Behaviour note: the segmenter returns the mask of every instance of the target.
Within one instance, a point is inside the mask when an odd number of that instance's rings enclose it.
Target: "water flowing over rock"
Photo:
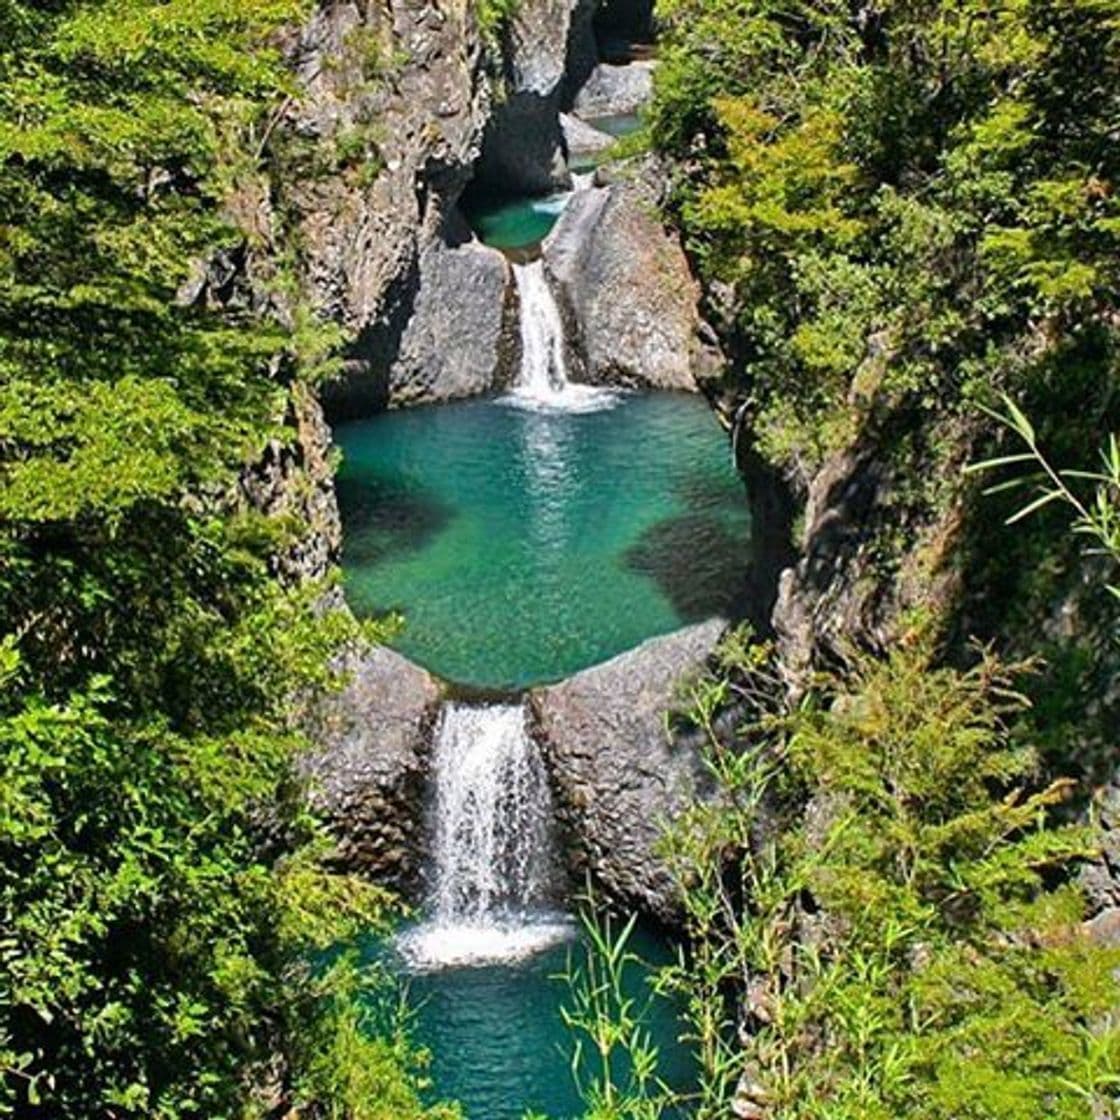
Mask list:
[[[539,749],[529,734],[523,704],[480,705],[451,702],[444,709],[438,726],[432,768],[435,801],[432,810],[430,920],[402,938],[401,947],[414,966],[439,967],[513,958],[536,950],[569,933],[569,925],[546,909],[554,882],[555,864],[552,841],[552,806],[547,775]]]
[[[678,917],[679,903],[673,878],[658,851],[665,826],[697,798],[711,792],[695,737],[666,730],[666,715],[678,707],[680,682],[703,668],[727,624],[716,619],[643,644],[634,650],[535,694],[534,700],[562,822],[569,837],[571,870],[578,880],[586,869],[612,900],[672,923]]]
[[[656,168],[647,165],[640,172],[603,188],[576,193],[542,249],[546,270],[553,281],[583,365],[583,378],[590,383],[692,391],[719,371],[722,362],[712,334],[700,318],[698,307],[700,293],[678,240],[661,225],[657,215]]]
[[[525,407],[566,411],[589,411],[611,406],[617,398],[612,392],[571,382],[569,375],[564,323],[540,261],[514,266],[519,298],[519,313],[521,344],[520,372],[508,402]]]
[[[422,830],[422,809],[427,769],[428,738],[441,700],[441,688],[429,674],[391,650],[380,648],[351,652],[340,667],[351,679],[342,692],[323,697],[308,729],[316,750],[301,761],[301,771],[309,782],[311,805],[321,814],[338,844],[330,860],[334,865],[408,889],[417,881],[425,847]]]

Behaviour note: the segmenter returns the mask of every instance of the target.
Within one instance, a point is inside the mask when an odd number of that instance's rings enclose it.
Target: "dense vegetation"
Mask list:
[[[996,385],[1023,395],[1077,393],[1083,411],[1095,416],[1111,403],[1120,216],[1114,187],[1118,168],[1115,129],[1120,90],[1120,29],[1112,0],[1061,0],[1057,3],[848,5],[817,0],[790,5],[756,0],[670,0],[658,7],[668,27],[653,128],[658,147],[686,162],[677,204],[693,250],[708,281],[729,287],[727,311],[760,445],[771,459],[809,471],[830,451],[845,446],[870,412],[907,407],[935,419],[989,397]]]
[[[1115,671],[1117,626],[1107,589],[1120,561],[1120,479],[1117,344],[1120,7],[1111,1],[865,5],[757,0],[666,0],[652,140],[676,171],[672,207],[703,278],[732,359],[727,390],[756,449],[802,492],[832,455],[855,450],[885,467],[890,515],[863,527],[869,578],[889,584],[930,526],[952,525],[952,562],[964,569],[963,592],[987,596],[986,611],[927,594],[891,649],[877,657],[845,651],[846,668],[814,679],[793,709],[768,645],[730,641],[721,670],[693,691],[690,718],[706,731],[723,800],[697,810],[668,837],[687,903],[692,950],[663,980],[687,996],[704,1075],[695,1113],[758,1120],[1110,1116],[1120,1085],[1120,1039],[1114,1022],[1116,953],[1088,937],[1078,867],[1096,854],[1096,835],[1064,822],[1089,789],[1060,775],[1107,781],[1116,744],[1114,714],[1089,729]],[[603,998],[580,1022],[587,1035],[635,1051],[643,1079],[595,1083],[589,1100],[595,1117],[662,1117],[668,1105],[632,1009]],[[1038,620],[1068,596],[1079,584],[1078,632],[1063,650],[1046,643]],[[1003,667],[992,653],[965,643],[971,629],[1006,649],[1050,655],[1053,663]],[[979,494],[964,464],[990,453],[998,494]]]
[[[1082,595],[1080,637],[1039,649],[1040,622],[1078,591],[1076,550],[1056,509],[1005,533],[999,523],[1016,509],[1013,496],[982,500],[960,477],[964,463],[1017,448],[981,412],[1007,394],[1034,420],[1042,447],[1057,466],[1090,469],[1120,419],[1117,362],[1120,225],[1116,124],[1120,111],[1120,16],[1113,0],[944,4],[769,3],[764,0],[669,1],[658,6],[667,26],[651,132],[677,169],[673,207],[707,287],[732,358],[728,387],[753,446],[802,488],[837,452],[871,457],[886,483],[862,544],[869,579],[902,595],[948,568],[961,589],[950,604],[960,636],[1024,637],[1016,656],[1044,652],[1053,666],[1034,689],[1056,727],[1041,729],[1068,766],[1070,722],[1084,741],[1076,766],[1095,777],[1115,710],[1092,727],[1065,702],[1071,691],[1103,693],[1116,666],[1108,602]]]
[[[297,744],[292,697],[328,683],[323,666],[340,641],[358,636],[341,614],[311,610],[323,587],[290,585],[278,560],[306,528],[294,517],[254,514],[238,483],[269,445],[282,460],[331,340],[309,323],[282,268],[283,241],[248,293],[224,302],[201,282],[206,263],[220,254],[242,264],[278,231],[238,229],[236,198],[267,196],[269,126],[292,86],[274,35],[305,12],[303,0],[115,0],[99,3],[0,3],[0,958],[0,1115],[86,1120],[97,1117],[206,1118],[264,1115],[284,1104],[330,1101],[334,1116],[417,1116],[416,1081],[396,1026],[364,1038],[351,1000],[331,997],[334,973],[311,972],[309,954],[342,932],[383,920],[382,895],[314,870],[315,829],[294,795],[290,761]],[[293,492],[299,494],[301,459],[288,456]]]
[[[1060,774],[1102,776],[1116,742],[1097,686],[1117,653],[1104,579],[1082,580],[1078,540],[1062,532],[1069,509],[1106,552],[1119,542],[1117,450],[1099,479],[1057,474],[1048,464],[1086,466],[1118,422],[1120,6],[1113,0],[866,4],[806,0],[663,0],[664,56],[650,128],[675,170],[673,205],[732,357],[728,388],[759,451],[801,489],[836,451],[868,447],[893,468],[893,513],[869,529],[879,580],[890,581],[917,528],[957,520],[964,591],[987,605],[918,621],[898,649],[815,682],[801,707],[786,710],[764,646],[728,646],[724,670],[691,698],[726,799],[689,816],[668,840],[686,891],[693,952],[663,980],[687,995],[704,1073],[698,1115],[840,1120],[1089,1118],[1120,1086],[1114,955],[1086,939],[1076,871],[1096,837],[1061,820],[1074,789]],[[341,642],[364,637],[283,562],[308,527],[255,512],[244,491],[267,447],[299,493],[303,463],[287,451],[336,340],[301,304],[282,219],[266,230],[248,219],[273,192],[279,113],[294,91],[277,36],[307,13],[309,0],[0,0],[0,1117],[188,1120],[276,1115],[289,1107],[338,1120],[413,1120],[423,1079],[389,992],[320,951],[384,920],[383,895],[316,868],[317,828],[301,808],[291,771],[302,696],[331,684],[324,667]],[[571,1025],[608,1056],[589,1083],[596,1117],[659,1117],[667,1107],[634,1008],[609,998],[626,952],[602,939],[603,972],[577,983]],[[960,471],[966,460],[1020,451],[1016,430],[1045,476],[1031,528],[999,529],[1019,495],[982,496]],[[1060,652],[1037,644],[1038,621],[1071,584],[1086,583],[1099,628]],[[1051,669],[1008,669],[959,640],[966,621],[1012,652],[1050,654]],[[516,0],[478,0],[484,33],[496,37]],[[981,406],[1003,409],[1001,393],[1022,403],[1008,434]],[[639,1059],[625,1085],[611,1083],[615,1049]],[[206,275],[216,259],[238,276],[232,293]]]

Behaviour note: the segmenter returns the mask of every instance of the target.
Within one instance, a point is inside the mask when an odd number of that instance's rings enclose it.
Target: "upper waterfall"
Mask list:
[[[520,301],[520,334],[522,349],[520,373],[512,392],[503,399],[509,404],[532,409],[566,411],[593,411],[611,406],[618,400],[618,393],[612,390],[572,382],[569,376],[566,340],[563,317],[545,273],[543,260],[513,265]]]
[[[473,705],[453,702],[445,707],[437,730],[433,762],[434,790],[431,840],[433,873],[430,888],[430,921],[405,936],[402,948],[413,963],[424,968],[510,959],[523,956],[568,935],[570,925],[546,910],[555,862],[551,844],[552,808],[546,771],[538,748],[528,732],[523,705]]]

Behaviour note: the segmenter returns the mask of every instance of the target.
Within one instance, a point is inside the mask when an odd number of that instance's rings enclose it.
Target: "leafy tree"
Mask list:
[[[329,1027],[341,1014],[311,954],[357,926],[384,922],[387,900],[374,890],[314,873],[315,827],[300,810],[289,763],[299,745],[297,697],[331,683],[324,667],[341,642],[364,637],[345,616],[318,608],[325,588],[288,586],[275,560],[308,529],[289,518],[255,514],[241,497],[240,479],[267,447],[290,448],[310,384],[327,369],[332,332],[316,327],[279,263],[291,255],[283,227],[268,224],[269,143],[293,82],[277,46],[279,30],[308,13],[305,0],[5,0],[0,10],[0,770],[0,1114],[57,1119],[240,1117],[265,1113],[267,1083],[314,1108],[316,1091],[335,1088],[382,1043],[336,1047]],[[398,1116],[420,1115],[417,1072],[401,1065],[396,1042],[377,1052],[380,1085],[392,1083]],[[215,295],[200,279],[208,261],[229,265],[231,290]],[[366,1117],[340,1089],[337,1106]],[[292,453],[292,486],[299,486],[300,457]]]
[[[822,0],[779,4],[764,0],[672,0],[660,8],[667,39],[652,122],[655,141],[682,164],[676,207],[693,253],[709,281],[717,286],[735,350],[737,387],[752,400],[759,448],[775,462],[806,473],[883,409],[907,410],[945,429],[940,452],[952,454],[952,425],[979,399],[1013,387],[1053,401],[1054,367],[1080,366],[1089,399],[1105,398],[1114,384],[1117,207],[1114,129],[1120,86],[1117,9],[1113,0],[1073,0],[994,7],[988,3],[853,5]],[[938,441],[927,438],[919,450],[926,459],[938,455]],[[1079,418],[1090,430],[1101,414],[1095,404]]]

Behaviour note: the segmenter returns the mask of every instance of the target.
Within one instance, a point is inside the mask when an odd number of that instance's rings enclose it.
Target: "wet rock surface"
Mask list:
[[[577,192],[542,248],[546,268],[568,322],[569,334],[579,359],[578,380],[629,387],[693,391],[718,371],[722,362],[712,334],[698,315],[699,291],[679,241],[661,225],[657,208],[657,172],[652,162],[603,188]]]
[[[484,47],[467,3],[440,6],[395,0],[381,7],[345,1],[323,4],[288,48],[303,90],[288,110],[277,145],[291,166],[283,177],[281,203],[294,218],[301,247],[300,284],[319,316],[340,326],[350,345],[345,357],[349,401],[361,400],[372,409],[391,403],[404,378],[394,367],[423,286],[436,290],[449,272],[484,271],[473,258],[440,258],[441,251],[455,252],[446,232],[455,203],[469,179],[491,111],[491,92],[484,68]],[[451,384],[477,377],[477,353],[444,375]],[[430,316],[413,337],[403,370],[423,347],[422,338],[439,334]],[[491,287],[498,269],[490,264]]]
[[[569,838],[569,867],[578,882],[587,871],[613,901],[672,923],[680,909],[673,879],[658,850],[665,824],[710,790],[695,735],[667,730],[667,716],[681,705],[681,682],[701,671],[727,625],[718,618],[651,641],[623,655],[534,694],[533,701],[558,804],[561,823]]]
[[[309,784],[310,801],[337,841],[328,863],[408,890],[416,884],[424,854],[423,817],[430,737],[441,699],[441,688],[431,675],[385,647],[349,653],[340,666],[350,679],[342,692],[325,697],[311,716],[308,733],[317,747],[301,761],[300,771]]]

